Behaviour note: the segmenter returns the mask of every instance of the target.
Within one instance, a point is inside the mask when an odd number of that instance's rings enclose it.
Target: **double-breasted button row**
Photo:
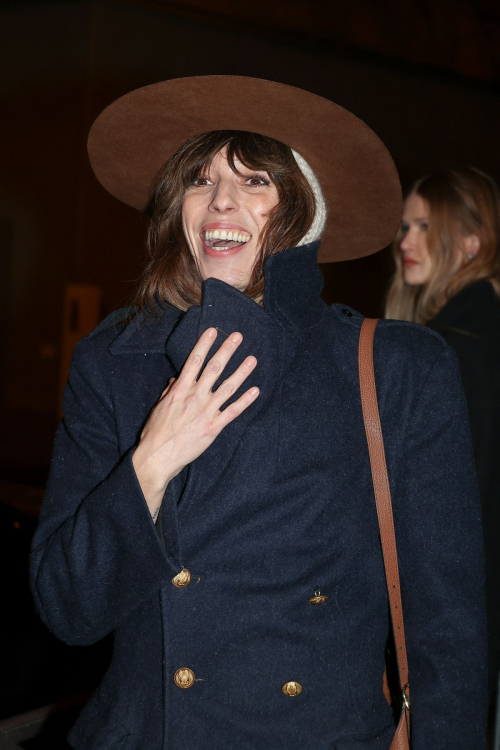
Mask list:
[[[174,675],[174,681],[177,686],[182,689],[187,689],[193,686],[196,680],[194,672],[190,668],[182,667],[177,670]],[[302,685],[296,681],[287,681],[281,688],[282,693],[287,696],[293,697],[299,695],[302,691]]]
[[[187,689],[193,686],[196,680],[194,672],[189,668],[185,667],[181,667],[174,673],[174,681],[177,686],[182,689]],[[192,575],[188,569],[184,568],[170,581],[177,588],[185,588],[192,582]],[[281,690],[284,695],[291,697],[299,695],[302,691],[302,686],[298,681],[288,681],[282,685]],[[313,596],[309,598],[309,601],[314,604],[324,603],[329,597],[325,595],[321,595],[320,591],[316,590]]]
[[[192,580],[192,576],[191,572],[187,568],[183,568],[171,581],[175,588],[185,588],[190,584]],[[313,604],[320,604],[324,603],[329,599],[328,595],[322,595],[320,591],[316,590],[314,593],[314,596],[309,597],[308,601]]]

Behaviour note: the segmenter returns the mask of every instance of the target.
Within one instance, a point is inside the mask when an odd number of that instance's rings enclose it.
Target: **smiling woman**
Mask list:
[[[278,193],[267,172],[256,173],[239,161],[229,162],[227,148],[217,153],[211,163],[207,165],[205,174],[196,178],[186,192],[182,207],[183,229],[189,248],[196,260],[202,279],[217,278],[241,290],[247,287],[257,258],[261,253],[263,234],[272,210],[278,203]]]
[[[137,309],[116,312],[75,348],[46,498],[32,551],[31,585],[41,617],[60,638],[74,644],[92,643],[114,630],[114,655],[105,677],[69,735],[76,750],[279,750],[381,750],[408,748],[409,689],[404,671],[399,694],[405,703],[397,730],[383,690],[390,592],[385,574],[360,392],[359,366],[360,334],[375,327],[345,305],[327,306],[321,299],[322,276],[316,261],[355,259],[384,247],[396,233],[401,213],[400,185],[389,153],[371,130],[346,110],[309,92],[267,81],[226,76],[164,81],[123,96],[100,114],[88,137],[91,162],[98,179],[114,196],[149,215],[149,261],[139,288]],[[484,750],[484,625],[482,610],[480,521],[463,397],[454,359],[441,338],[418,326],[379,322],[375,342],[375,370],[393,497],[412,697],[413,750]]]
[[[184,310],[201,300],[203,280],[209,277],[219,278],[244,291],[246,295],[256,300],[262,299],[264,285],[264,263],[271,254],[317,238],[323,228],[325,212],[323,202],[322,221],[315,221],[314,236],[306,237],[316,215],[316,202],[313,190],[289,147],[271,138],[243,131],[218,131],[199,135],[189,140],[169,159],[156,178],[149,207],[151,217],[147,242],[150,260],[143,277],[136,303],[142,309],[155,309],[155,301],[163,299]],[[238,240],[231,238],[232,246],[219,234],[235,228],[238,232]],[[318,200],[322,202],[321,192],[317,190]],[[207,230],[213,236],[205,238]]]

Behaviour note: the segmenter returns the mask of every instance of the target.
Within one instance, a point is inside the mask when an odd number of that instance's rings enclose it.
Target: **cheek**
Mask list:
[[[187,195],[184,199],[181,210],[182,222],[184,229],[193,232],[199,224],[200,216],[204,210],[203,202],[200,195]]]
[[[192,201],[187,196],[183,202],[181,211],[182,223],[184,230],[188,229],[190,224],[192,223]]]
[[[269,215],[278,203],[278,194],[262,197],[252,205],[252,212],[256,223],[259,228],[262,229],[268,221]]]

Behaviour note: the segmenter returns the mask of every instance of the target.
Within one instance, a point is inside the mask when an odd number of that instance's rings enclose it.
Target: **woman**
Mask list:
[[[319,236],[323,234],[321,260],[358,257],[383,247],[400,220],[400,192],[395,168],[384,146],[365,125],[341,108],[308,92],[261,80],[222,76],[168,81],[130,93],[103,111],[90,132],[89,151],[94,171],[111,194],[151,214],[148,242],[151,258],[139,292],[139,310],[128,323],[123,312],[104,323],[75,349],[47,496],[33,549],[32,584],[39,611],[51,630],[70,644],[92,643],[114,630],[114,657],[105,679],[69,736],[74,748],[162,748],[272,750],[283,747],[388,750],[394,735],[393,715],[383,695],[384,651],[389,629],[387,595],[359,389],[358,342],[362,316],[343,306],[326,307],[319,296],[323,280],[316,263]],[[484,686],[480,524],[464,404],[453,354],[436,333],[398,323],[382,323],[376,337],[375,363],[398,537],[412,689],[414,748],[484,749]]]
[[[405,202],[402,228],[393,246],[397,269],[390,289],[386,313],[387,317],[423,323],[441,334],[457,353],[468,407],[477,474],[483,511],[486,559],[486,584],[489,636],[490,692],[496,688],[500,667],[500,598],[498,592],[498,571],[500,567],[500,441],[500,194],[493,180],[477,168],[448,169],[426,176],[416,183]]]

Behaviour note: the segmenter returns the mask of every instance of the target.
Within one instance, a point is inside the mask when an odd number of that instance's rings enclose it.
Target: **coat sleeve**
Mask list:
[[[411,417],[394,490],[394,508],[403,601],[412,706],[412,750],[486,750],[485,732],[487,701],[486,660],[486,633],[484,603],[483,552],[480,506],[475,477],[467,414],[456,357],[451,348],[446,345],[436,359],[421,389]]]
[[[31,584],[37,610],[48,627],[60,638],[70,644],[90,644],[102,638],[136,607],[154,594],[171,578],[173,573],[153,523],[131,461],[132,449],[120,457],[111,399],[99,369],[92,338],[80,341],[75,350],[63,399],[64,418],[57,432],[48,486],[37,531],[33,541],[31,557]]]

